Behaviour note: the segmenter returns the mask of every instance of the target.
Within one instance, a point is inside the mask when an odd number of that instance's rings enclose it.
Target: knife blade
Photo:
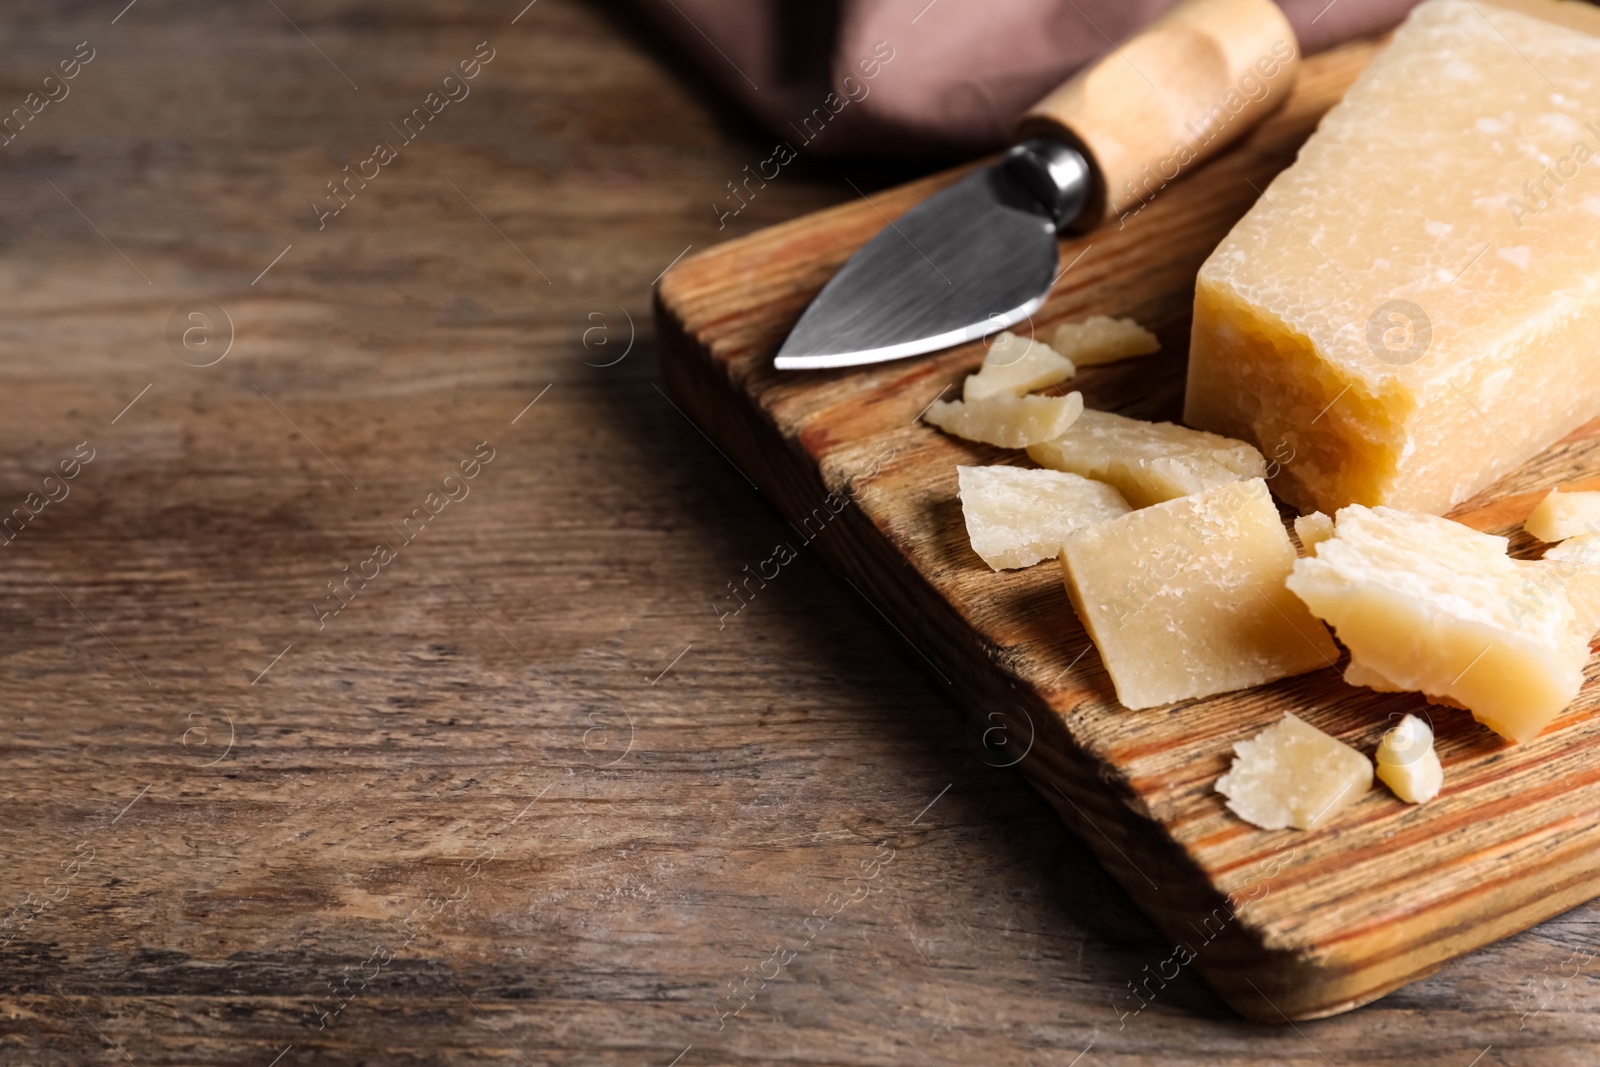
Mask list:
[[[902,358],[970,341],[1018,323],[1042,305],[1058,270],[1058,223],[1076,217],[1090,194],[1090,166],[1080,153],[1063,143],[1040,140],[1018,146],[998,165],[982,168],[922,203],[888,226],[853,256],[814,299],[774,360],[778,369],[809,369],[850,366]]]
[[[1150,27],[1065,83],[1028,112],[1017,129],[1023,140],[998,160],[923,201],[887,226],[851,257],[809,304],[773,361],[779,370],[842,368],[920,355],[981,338],[1027,319],[1047,298],[1058,276],[1060,238],[1147,203],[1184,171],[1231,142],[1284,101],[1299,63],[1293,30],[1273,0],[1184,0]]]

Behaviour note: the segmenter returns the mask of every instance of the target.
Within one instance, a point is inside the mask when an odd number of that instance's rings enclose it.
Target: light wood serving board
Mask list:
[[[1123,709],[1065,594],[1055,563],[995,574],[969,548],[957,497],[956,464],[1024,462],[1020,454],[954,440],[917,421],[920,412],[983,360],[982,344],[846,372],[776,373],[770,360],[803,308],[843,261],[885,224],[960,175],[950,172],[733,241],[683,261],[661,280],[656,299],[662,373],[681,406],[791,521],[795,551],[813,544],[951,688],[952,695],[989,733],[999,763],[1027,749],[1018,766],[1175,944],[1138,979],[1151,994],[1181,966],[1192,966],[1242,1015],[1273,1022],[1335,1014],[1372,1000],[1450,959],[1600,895],[1600,688],[1592,661],[1581,697],[1536,741],[1507,746],[1464,713],[1346,685],[1332,668],[1255,689],[1143,712]],[[1364,42],[1310,58],[1287,105],[1233,149],[1160,193],[1139,216],[1061,244],[1064,274],[1032,324],[1043,335],[1057,323],[1094,314],[1134,317],[1159,332],[1164,354],[1081,372],[1074,382],[1090,407],[1176,420],[1181,406],[1193,281],[1200,264],[1368,61],[1376,46]],[[1445,770],[1445,790],[1430,804],[1408,807],[1379,786],[1320,832],[1260,831],[1232,816],[1213,789],[1237,741],[1253,735],[1289,710],[1371,755],[1390,721],[1408,710],[1431,718]],[[1453,517],[1490,532],[1513,533],[1547,486],[1600,472],[1600,424],[1591,424],[1459,509]],[[1120,1012],[1140,1008],[1132,988],[1110,991]]]

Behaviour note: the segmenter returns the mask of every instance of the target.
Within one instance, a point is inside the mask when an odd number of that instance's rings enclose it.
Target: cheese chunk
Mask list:
[[[1281,174],[1206,261],[1197,278],[1185,414],[1186,423],[1273,448],[1286,441],[1295,457],[1273,489],[1300,510],[1332,511],[1352,502],[1442,513],[1600,413],[1600,360],[1593,354],[1600,325],[1600,47],[1600,36],[1474,0],[1426,0],[1413,12]],[[1600,12],[1581,4],[1525,0],[1518,7],[1600,30]]]
[[[1313,512],[1309,514],[1296,517],[1293,522],[1295,532],[1307,554],[1312,554],[1316,545],[1334,535],[1334,524],[1332,518],[1320,512]]]
[[[1021,448],[1058,437],[1067,432],[1083,411],[1082,393],[1073,392],[1063,397],[1019,396],[1001,393],[970,403],[962,401],[935,401],[923,416],[926,421],[953,435],[1001,447]]]
[[[1337,512],[1335,536],[1318,544],[1315,555],[1297,560],[1287,584],[1314,614],[1330,624],[1351,655],[1346,681],[1384,691],[1420,691],[1433,701],[1466,708],[1484,725],[1514,742],[1532,739],[1577,695],[1588,654],[1588,622],[1578,618],[1560,584],[1548,582],[1548,563],[1513,560],[1506,555],[1507,541],[1436,516],[1353,505]]]
[[[1265,476],[1265,461],[1259,452],[1248,444],[1169,423],[1151,423],[1107,412],[1085,410],[1067,433],[1028,448],[1028,455],[1041,466],[1078,474],[1114,485],[1135,509],[1221,485]]]
[[[1408,713],[1398,725],[1386,732],[1376,754],[1377,775],[1399,799],[1412,804],[1422,803],[1435,798],[1444,782],[1442,766],[1433,747],[1433,733],[1428,724]]]
[[[963,400],[970,402],[1001,394],[1017,396],[1067,380],[1075,374],[1073,362],[1044,344],[1017,336],[1007,331],[1000,333],[986,355],[985,361],[977,373],[968,376],[963,386]]]
[[[1338,653],[1327,632],[1284,587],[1296,554],[1262,479],[1224,485],[1142,509],[1070,534],[1062,544],[1063,576],[1070,598],[1098,650],[1124,707],[1138,709],[1239,689],[1335,664]]]
[[[1082,322],[1063,324],[1056,329],[1050,342],[1053,349],[1080,366],[1094,365],[1157,352],[1160,346],[1155,335],[1131,319],[1114,319],[1104,316],[1092,316]]]
[[[1118,517],[1131,509],[1115,488],[1074,475],[1056,471],[996,465],[980,467],[957,466],[959,493],[968,534],[974,551],[994,570],[1026,567],[1058,555],[1062,541],[1072,533],[1094,523]]]
[[[1600,492],[1564,492],[1554,488],[1535,508],[1523,525],[1528,533],[1542,541],[1557,542],[1580,535],[1600,533]]]
[[[1227,798],[1227,806],[1247,822],[1264,829],[1316,829],[1371,790],[1373,767],[1364,754],[1287,712],[1282,719],[1251,739],[1235,743],[1231,769],[1216,782],[1216,790]]]

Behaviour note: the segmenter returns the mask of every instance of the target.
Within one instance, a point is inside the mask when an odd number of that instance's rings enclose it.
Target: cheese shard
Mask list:
[[[1400,723],[1386,732],[1376,754],[1377,775],[1399,799],[1412,804],[1423,803],[1436,797],[1443,784],[1443,768],[1433,746],[1433,734],[1429,725],[1414,715],[1406,714]]]
[[[1018,396],[1070,379],[1075,373],[1074,363],[1045,344],[1020,337],[1007,331],[1000,333],[990,348],[978,372],[967,377],[963,387],[963,400],[970,402],[1001,394]]]
[[[1026,567],[1058,555],[1064,538],[1081,528],[1125,514],[1131,509],[1115,488],[1077,476],[1057,471],[997,465],[977,467],[957,466],[959,493],[968,534],[974,551],[994,570]]]
[[[1229,771],[1216,781],[1216,790],[1227,798],[1227,806],[1242,818],[1261,829],[1314,829],[1324,825],[1370,790],[1373,774],[1372,764],[1362,753],[1287,712],[1285,717],[1252,738],[1234,744],[1235,757]]]
[[[1313,512],[1307,515],[1298,516],[1293,521],[1294,530],[1307,554],[1312,554],[1316,545],[1334,536],[1334,523],[1331,517],[1320,512]]]
[[[1078,474],[1114,485],[1135,509],[1227,484],[1264,477],[1266,464],[1260,453],[1249,444],[1170,423],[1153,423],[1101,411],[1086,410],[1066,433],[1028,448],[1028,455],[1041,466]]]
[[[1600,566],[1600,534],[1583,534],[1564,539],[1545,550],[1541,559],[1548,561],[1574,562],[1591,566]]]
[[[1286,441],[1295,457],[1273,489],[1300,510],[1332,511],[1352,502],[1442,513],[1600,413],[1600,360],[1593,356],[1600,321],[1600,96],[1600,12],[1581,4],[1522,0],[1517,11],[1466,0],[1427,0],[1413,12],[1281,174],[1200,268],[1196,291],[1184,422],[1271,448]],[[1595,27],[1593,33],[1554,24],[1557,19]],[[1550,21],[1520,12],[1549,11]]]
[[[1540,562],[1551,568],[1543,584],[1560,584],[1580,622],[1586,624],[1591,639],[1600,629],[1600,534],[1585,534],[1564,540],[1546,550]]]
[[[1326,630],[1284,586],[1296,555],[1263,480],[1231,483],[1132,512],[1071,534],[1062,544],[1061,558],[1067,593],[1099,651],[1122,705],[1135,710],[1242,688],[1336,664],[1338,653]]]
[[[1052,336],[1050,344],[1054,350],[1071,360],[1078,366],[1095,365],[1158,352],[1160,345],[1155,335],[1131,319],[1113,319],[1106,316],[1092,316],[1081,322],[1064,324],[1058,327]]]
[[[1072,392],[1063,397],[995,395],[970,403],[962,401],[935,401],[923,416],[924,420],[953,435],[1001,447],[1020,448],[1058,437],[1067,432],[1083,411],[1082,393]]]
[[[1585,491],[1569,492],[1554,489],[1533,509],[1523,527],[1528,533],[1542,541],[1557,542],[1580,535],[1600,533],[1600,492]]]
[[[1351,505],[1335,515],[1335,536],[1319,544],[1314,555],[1297,560],[1286,585],[1320,618],[1330,624],[1351,655],[1346,681],[1384,691],[1419,691],[1433,701],[1465,708],[1480,722],[1512,742],[1532,739],[1578,694],[1588,653],[1589,622],[1579,618],[1545,562],[1513,560],[1506,555],[1507,541],[1433,515]]]

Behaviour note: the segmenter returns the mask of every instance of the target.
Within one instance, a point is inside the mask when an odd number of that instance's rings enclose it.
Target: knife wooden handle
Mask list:
[[[1017,140],[1043,136],[1061,137],[1085,153],[1096,173],[1095,188],[1074,229],[1087,229],[1110,217],[1136,213],[1174,180],[1235,139],[1286,100],[1299,66],[1299,49],[1291,26],[1274,0],[1183,0],[1155,23],[1079,73],[1033,107],[1018,124]]]

